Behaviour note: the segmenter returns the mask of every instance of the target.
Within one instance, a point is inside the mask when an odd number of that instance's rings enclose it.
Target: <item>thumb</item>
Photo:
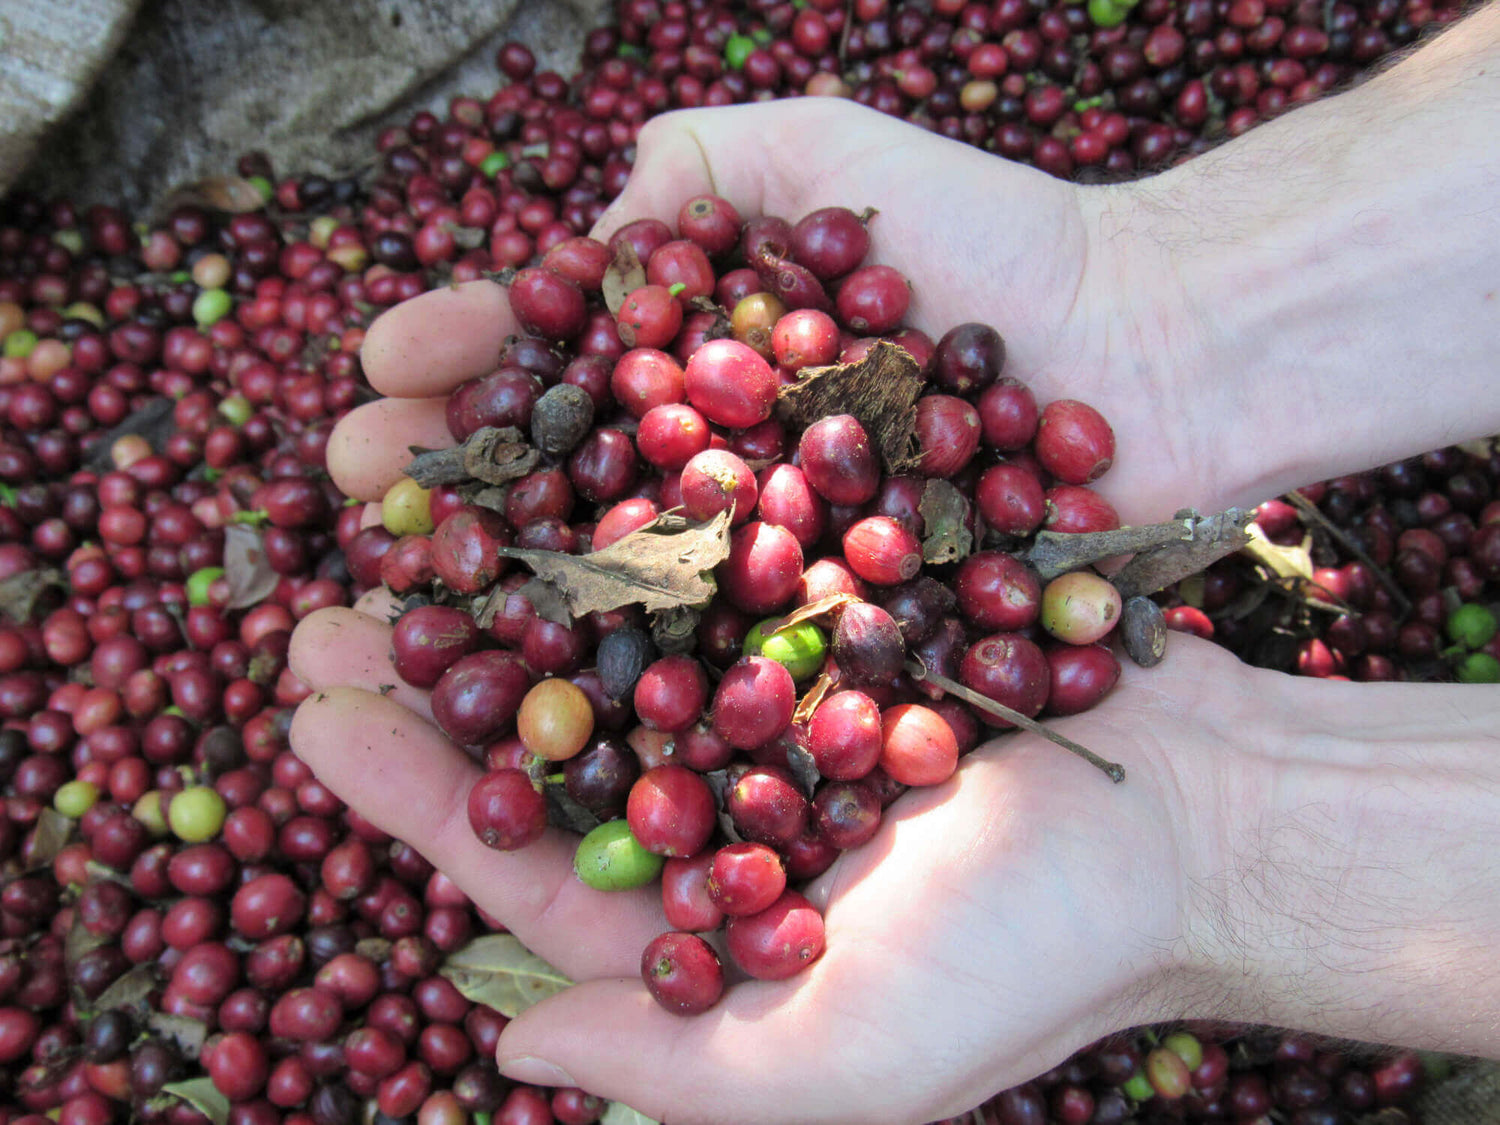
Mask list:
[[[541,1085],[572,1085],[628,1105],[658,1121],[679,1125],[701,1122],[785,1125],[789,1106],[796,1106],[799,1123],[849,1121],[850,1094],[828,1079],[843,1048],[821,1035],[822,1020],[814,1019],[809,976],[782,982],[747,981],[735,984],[712,1010],[698,1016],[680,1017],[658,1006],[638,979],[599,979],[577,984],[522,1013],[504,1029],[497,1050],[497,1066],[512,1080]]]

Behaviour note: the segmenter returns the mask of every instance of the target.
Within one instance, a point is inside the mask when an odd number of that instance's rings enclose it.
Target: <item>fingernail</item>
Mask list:
[[[528,1056],[522,1056],[499,1063],[499,1069],[508,1077],[515,1081],[542,1086],[567,1087],[577,1086],[576,1081],[561,1068],[542,1059]]]

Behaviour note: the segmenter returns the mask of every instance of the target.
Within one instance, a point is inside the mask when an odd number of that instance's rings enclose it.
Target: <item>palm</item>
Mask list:
[[[791,982],[743,982],[713,1012],[692,1021],[670,1016],[651,1002],[637,976],[641,947],[665,926],[655,892],[601,896],[572,877],[570,842],[560,833],[514,855],[486,851],[468,827],[463,800],[479,768],[431,725],[425,693],[393,684],[388,625],[348,609],[311,616],[294,637],[293,668],[317,692],[297,713],[294,748],[353,808],[416,847],[529,945],[582,983],[529,1012],[510,1026],[500,1049],[512,1072],[541,1078],[513,1061],[528,1052],[566,1061],[580,1084],[676,1120],[785,1120],[788,1091],[797,1091],[797,1120],[898,1119],[960,1111],[1006,1083],[1042,1070],[1091,1037],[1140,1013],[1130,994],[1178,928],[1177,886],[1156,876],[1181,862],[1169,825],[1180,822],[1191,787],[1166,762],[1163,745],[1203,737],[1182,719],[1164,735],[1146,700],[1184,715],[1200,680],[1168,669],[1137,677],[1095,713],[1065,721],[1072,736],[1123,762],[1132,776],[1122,788],[1039,740],[1020,735],[975,752],[951,784],[903,797],[874,841],[843,858],[809,890],[827,911],[829,952]],[[1011,373],[1031,383],[1042,401],[1074,393],[1099,405],[1117,426],[1120,467],[1105,480],[1126,519],[1145,519],[1198,499],[1158,418],[1164,389],[1143,398],[1149,371],[1109,359],[1109,344],[1130,336],[1129,316],[1090,315],[1103,336],[1083,331],[1085,210],[1076,189],[846,106],[812,101],[766,116],[751,106],[715,117],[736,139],[650,126],[636,179],[600,233],[641,214],[673,220],[681,200],[699,191],[720,190],[744,212],[796,216],[824,205],[875,206],[874,257],[901,266],[919,295],[911,319],[934,334],[966,319],[996,323],[1008,338]],[[487,372],[514,323],[499,287],[478,283],[428,295],[372,326],[363,356],[372,385],[392,397],[360,409],[340,424],[329,446],[330,471],[348,494],[373,502],[399,476],[410,446],[448,445],[442,398],[460,381]],[[1219,652],[1221,698],[1226,705],[1241,669]]]

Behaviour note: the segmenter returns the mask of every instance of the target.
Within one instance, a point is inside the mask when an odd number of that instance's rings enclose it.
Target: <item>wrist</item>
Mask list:
[[[1480,1054],[1500,1052],[1493,1012],[1500,1006],[1500,983],[1490,965],[1500,934],[1500,879],[1492,861],[1500,845],[1500,773],[1488,738],[1500,709],[1482,693],[1456,685],[1348,685],[1267,679],[1262,711],[1279,714],[1274,728],[1253,731],[1255,752],[1228,757],[1209,811],[1218,825],[1190,878],[1175,999],[1182,1015],[1207,1015],[1292,1027],[1343,1037]]]

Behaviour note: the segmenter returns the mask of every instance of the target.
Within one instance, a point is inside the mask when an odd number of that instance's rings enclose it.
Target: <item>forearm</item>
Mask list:
[[[1500,766],[1493,733],[1500,718],[1500,692],[1458,685],[1340,685],[1294,682],[1287,698],[1304,734],[1268,742],[1225,779],[1216,819],[1224,847],[1194,881],[1189,929],[1192,968],[1178,997],[1185,1014],[1218,1014],[1372,1041],[1500,1057],[1500,963]]]
[[[1157,282],[1183,310],[1174,327],[1179,379],[1196,388],[1221,440],[1238,421],[1237,437],[1202,451],[1229,501],[1254,502],[1296,486],[1500,430],[1500,192],[1500,4],[1491,3],[1381,75],[1353,91],[1298,110],[1188,164],[1124,190],[1126,202],[1102,216],[1104,238],[1118,235],[1133,252],[1148,244]]]

